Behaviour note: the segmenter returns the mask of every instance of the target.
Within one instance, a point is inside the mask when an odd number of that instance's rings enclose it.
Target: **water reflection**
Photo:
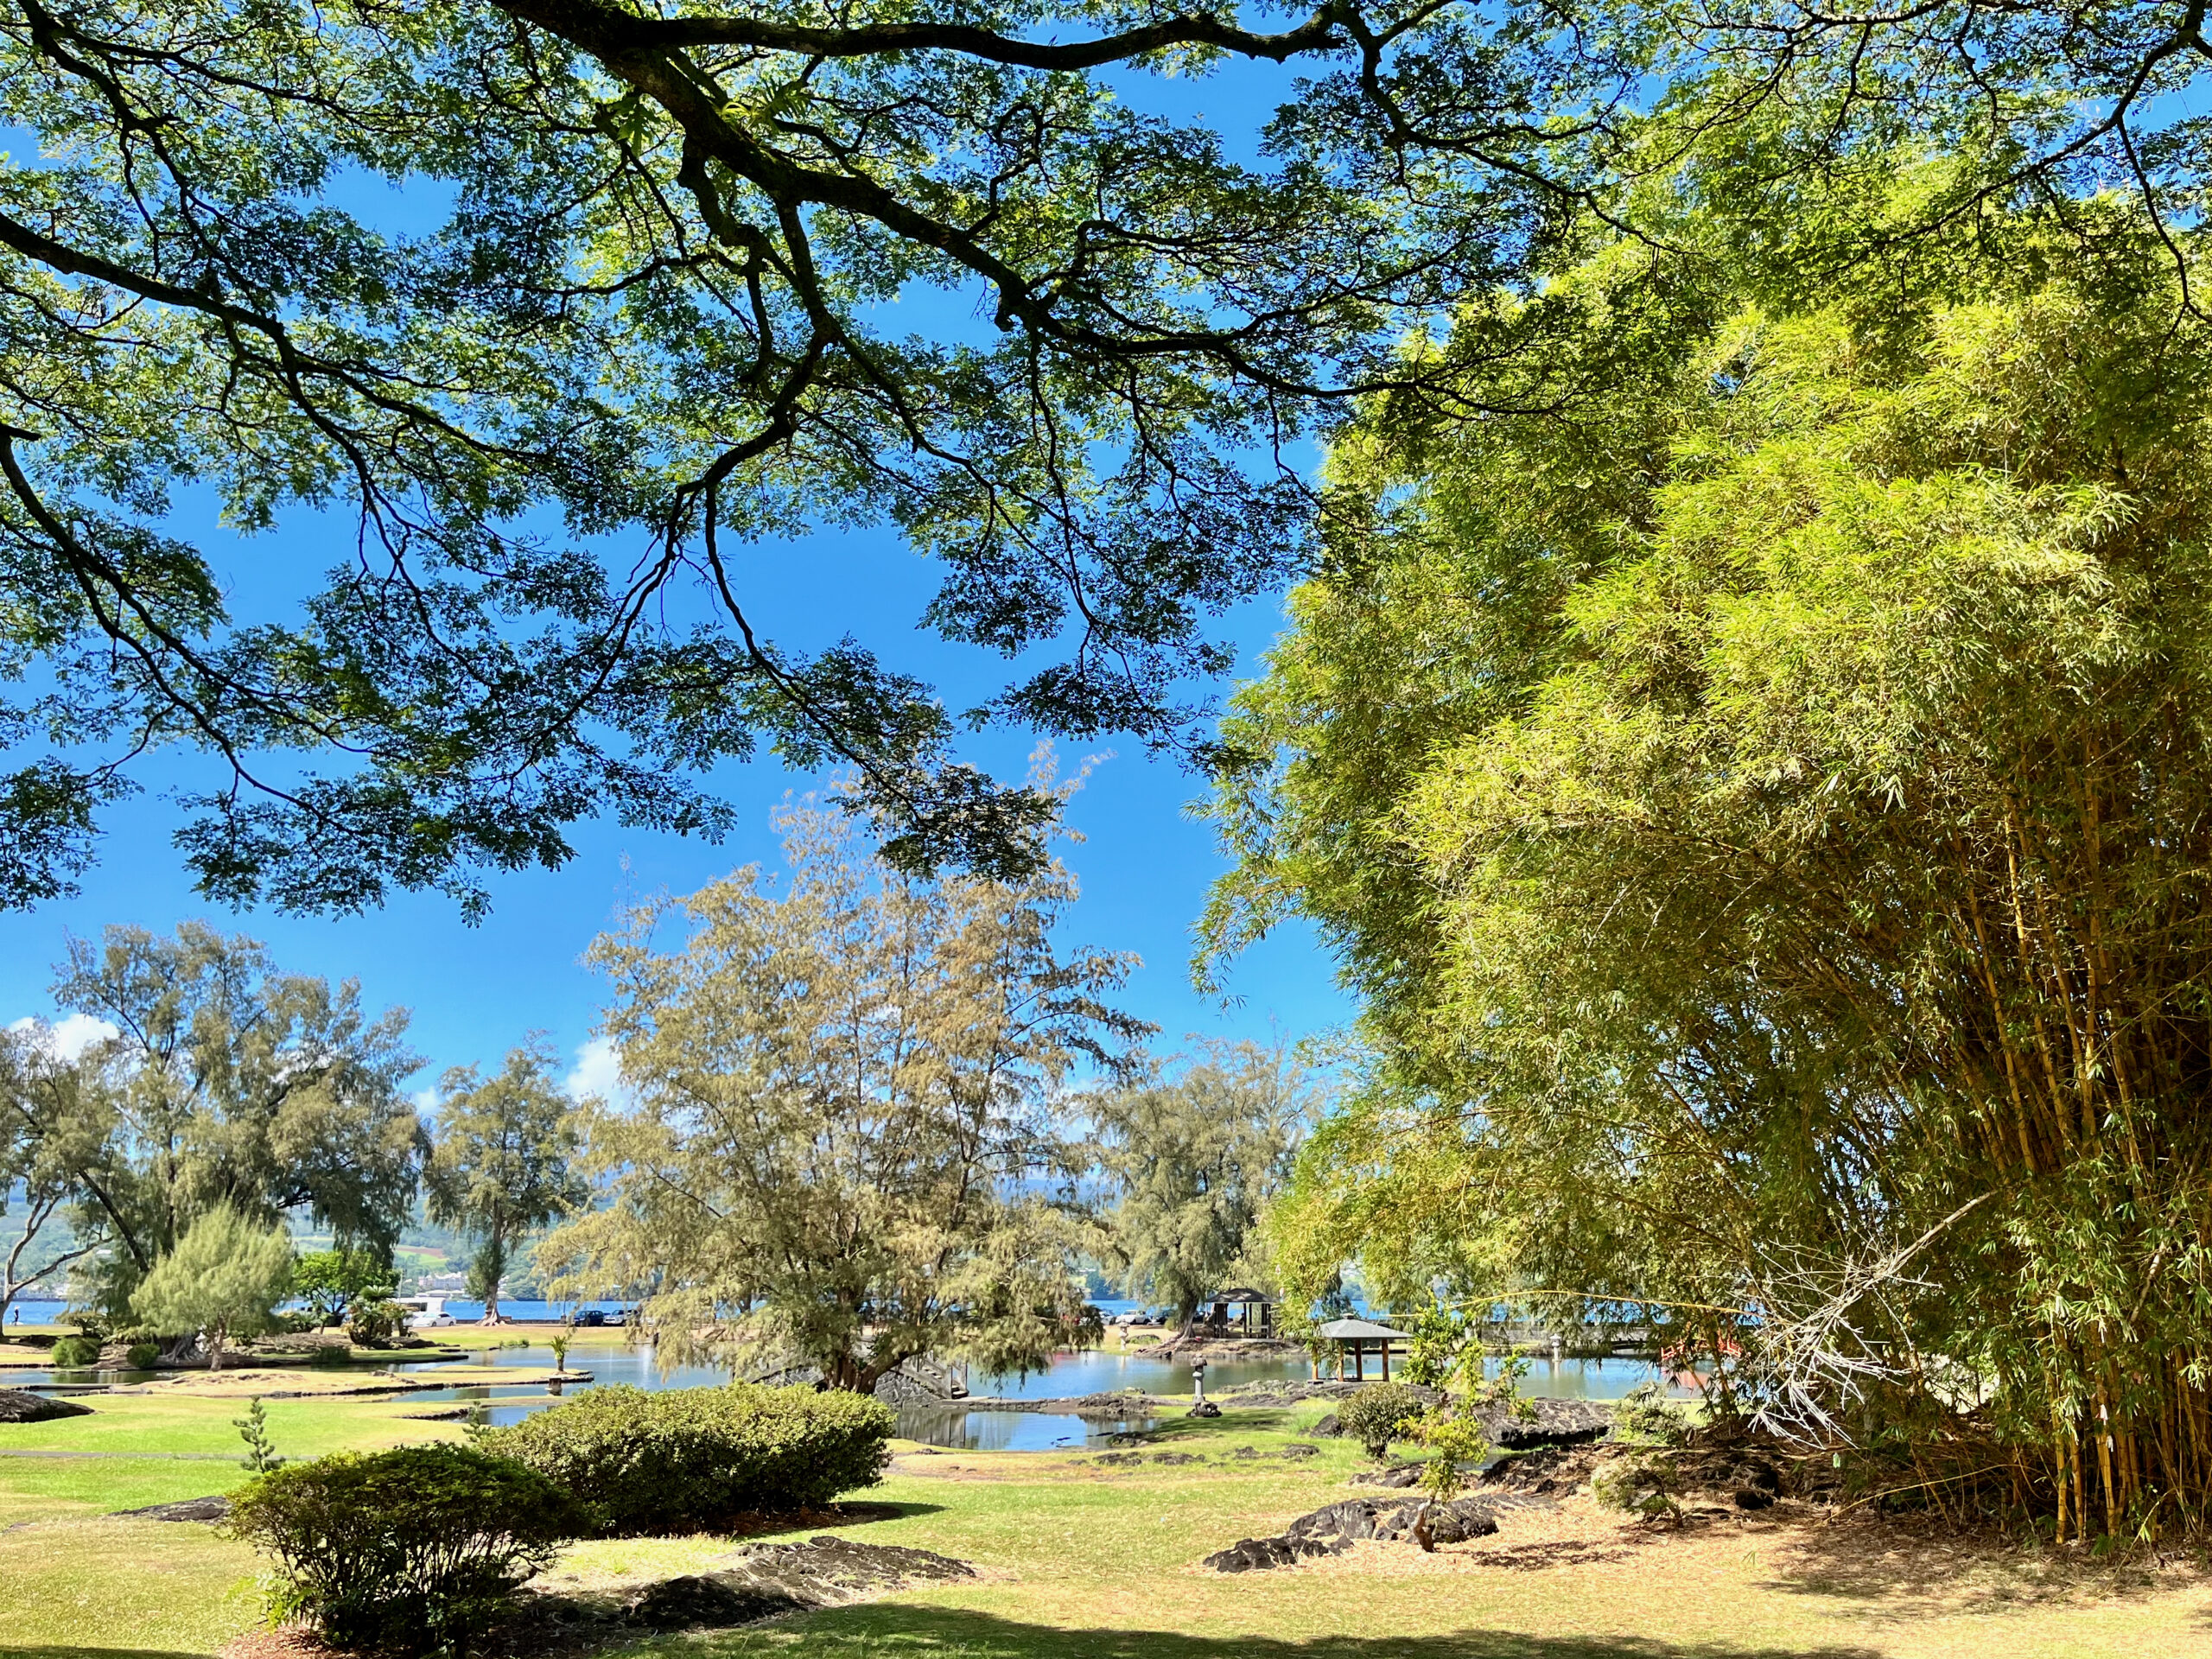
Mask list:
[[[962,1411],[957,1408],[934,1405],[905,1405],[898,1408],[898,1433],[903,1438],[946,1448],[983,1451],[1041,1451],[1078,1448],[1110,1443],[1112,1435],[1149,1429],[1156,1420],[1149,1416],[1096,1421],[1070,1414],[1012,1411]]]

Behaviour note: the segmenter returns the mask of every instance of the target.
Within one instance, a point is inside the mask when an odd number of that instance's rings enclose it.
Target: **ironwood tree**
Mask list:
[[[1264,1282],[1269,1276],[1258,1231],[1261,1212],[1283,1181],[1302,1135],[1322,1113],[1322,1092],[1286,1048],[1248,1043],[1206,1045],[1177,1062],[1154,1065],[1127,1086],[1095,1096],[1091,1106],[1097,1165],[1116,1196],[1105,1217],[1109,1260],[1121,1268],[1128,1294],[1166,1301],[1175,1323],[1187,1328],[1205,1297],[1232,1286]]]
[[[1071,1173],[1055,1107],[1071,1067],[1111,1068],[1148,1029],[1105,1002],[1132,964],[1125,956],[1056,948],[1051,934],[1075,892],[1057,866],[1008,884],[971,876],[920,880],[868,854],[836,809],[806,804],[785,812],[786,880],[751,866],[686,897],[648,903],[593,949],[615,993],[606,1019],[630,1103],[587,1112],[585,1166],[609,1200],[547,1237],[537,1259],[559,1265],[565,1289],[632,1299],[666,1363],[699,1356],[767,1372],[811,1365],[831,1387],[865,1392],[908,1359],[932,1354],[995,1372],[1039,1366],[1084,1325],[1087,1224],[1054,1190]]]
[[[469,1270],[467,1292],[485,1302],[484,1323],[498,1323],[499,1287],[515,1245],[531,1232],[549,1226],[582,1204],[588,1194],[573,1166],[580,1146],[572,1120],[575,1106],[553,1077],[554,1056],[540,1043],[511,1050],[499,1073],[486,1080],[472,1067],[450,1068],[442,1077],[435,1150],[425,1171],[429,1213],[433,1220],[461,1230],[479,1243]]]
[[[213,1207],[226,1205],[256,1227],[297,1211],[385,1260],[411,1216],[429,1140],[399,1084],[420,1063],[404,1046],[404,1012],[369,1018],[360,1007],[358,985],[281,972],[256,942],[189,922],[166,938],[140,927],[111,926],[99,944],[75,940],[54,988],[61,1007],[105,1020],[117,1033],[88,1048],[61,1091],[48,1090],[40,1133],[50,1159],[50,1179],[69,1192],[67,1212],[79,1243],[95,1248],[73,1268],[72,1299],[117,1319],[124,1316],[134,1286]]]

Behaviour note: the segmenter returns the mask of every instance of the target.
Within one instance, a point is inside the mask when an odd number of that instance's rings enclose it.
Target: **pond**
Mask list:
[[[1096,1421],[1059,1413],[991,1410],[950,1402],[899,1406],[899,1435],[928,1444],[969,1450],[1046,1450],[1105,1444],[1113,1434],[1142,1429],[1155,1421],[1148,1415]],[[971,1394],[987,1397],[1041,1401],[1132,1389],[1171,1398],[1190,1395],[1192,1382],[1188,1363],[1103,1349],[1058,1354],[1041,1371],[969,1376]],[[1533,1360],[1522,1384],[1525,1393],[1543,1397],[1613,1399],[1659,1376],[1656,1367],[1640,1360]],[[650,1390],[720,1384],[729,1374],[721,1367],[688,1365],[659,1371],[651,1349],[579,1344],[570,1350],[571,1363],[591,1372],[596,1382],[627,1382]],[[484,1386],[428,1390],[407,1395],[409,1404],[478,1404],[493,1425],[508,1424],[560,1397],[548,1386]],[[1212,1396],[1249,1384],[1306,1379],[1311,1370],[1303,1357],[1209,1361],[1205,1376]],[[554,1363],[550,1348],[534,1346],[492,1351],[483,1357],[493,1363],[545,1369]],[[1695,1391],[1669,1380],[1664,1389],[1669,1395],[1691,1395]],[[394,1367],[434,1376],[436,1364]],[[570,1384],[562,1391],[572,1395],[590,1384]]]
[[[953,1449],[1038,1451],[1104,1445],[1114,1433],[1141,1430],[1155,1420],[1147,1415],[1096,1421],[1063,1413],[994,1410],[951,1402],[901,1405],[898,1433],[904,1438]],[[1136,1351],[1104,1349],[1059,1353],[1042,1370],[1000,1375],[970,1374],[973,1395],[1039,1402],[1129,1389],[1173,1399],[1192,1394],[1189,1363]],[[683,1364],[662,1371],[652,1348],[587,1338],[570,1347],[569,1361],[600,1382],[624,1382],[651,1390],[719,1385],[729,1379],[727,1368]],[[1522,1386],[1527,1394],[1544,1397],[1614,1399],[1660,1376],[1656,1367],[1641,1360],[1532,1360]],[[493,1425],[504,1426],[594,1384],[481,1385],[423,1389],[402,1396],[403,1409],[472,1405]],[[1217,1396],[1247,1385],[1306,1379],[1312,1370],[1303,1355],[1209,1360],[1206,1371],[1207,1394]],[[133,1383],[154,1373],[65,1370],[0,1373],[6,1386],[55,1387]],[[533,1344],[486,1351],[476,1362],[543,1370],[554,1363],[550,1347]],[[446,1362],[401,1363],[391,1369],[430,1378]],[[1695,1389],[1669,1377],[1662,1382],[1669,1395],[1694,1395]]]

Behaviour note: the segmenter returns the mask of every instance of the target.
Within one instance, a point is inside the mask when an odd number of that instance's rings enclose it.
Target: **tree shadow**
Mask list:
[[[205,1659],[205,1656],[169,1650],[75,1646],[40,1643],[22,1643],[0,1639],[0,1659]]]
[[[1838,1518],[1823,1526],[1793,1529],[1785,1549],[1793,1572],[1763,1581],[1763,1587],[1788,1593],[1830,1596],[1866,1602],[1890,1617],[2058,1605],[2078,1600],[2152,1596],[2203,1582],[2202,1575],[2178,1554],[2100,1559],[2009,1538],[1993,1531],[1959,1529],[1932,1517],[1865,1516]]]
[[[1884,1659],[1880,1650],[1865,1646],[1748,1647],[1733,1642],[1682,1642],[1637,1635],[1572,1637],[1538,1635],[1518,1630],[1473,1629],[1429,1636],[1378,1634],[1291,1639],[1250,1634],[1206,1636],[1154,1629],[1060,1629],[1025,1624],[975,1610],[875,1604],[817,1614],[805,1624],[803,1648],[836,1659],[839,1637],[859,1637],[872,1656],[880,1643],[920,1659],[936,1651],[965,1659]]]

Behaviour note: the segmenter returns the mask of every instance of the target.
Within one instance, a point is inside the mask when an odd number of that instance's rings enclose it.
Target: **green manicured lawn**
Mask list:
[[[1670,1532],[1639,1529],[1581,1507],[1510,1517],[1499,1537],[1425,1558],[1408,1546],[1363,1546],[1351,1555],[1279,1572],[1223,1578],[1197,1566],[1204,1554],[1343,1495],[1357,1454],[1338,1442],[1306,1463],[1265,1456],[1290,1438],[1287,1413],[1231,1414],[1211,1425],[1172,1419],[1168,1445],[1204,1456],[1194,1466],[1106,1466],[1082,1455],[904,1452],[896,1471],[871,1497],[899,1505],[898,1517],[840,1529],[855,1538],[929,1548],[974,1563],[983,1578],[738,1633],[664,1638],[632,1649],[627,1659],[2199,1659],[2212,1649],[2212,1588],[2183,1569],[2113,1573],[1784,1511]],[[207,1526],[111,1519],[98,1512],[216,1491],[240,1478],[232,1466],[139,1458],[72,1462],[0,1458],[0,1659],[94,1659],[214,1653],[255,1621],[257,1561]],[[237,1402],[112,1402],[114,1423],[80,1419],[4,1434],[45,1433],[49,1441],[181,1451],[221,1440]],[[270,1402],[273,1432],[287,1454],[454,1432],[450,1425],[404,1422],[397,1408],[343,1401]],[[575,1546],[552,1572],[552,1588],[600,1586],[702,1569],[731,1546],[720,1537],[598,1541]]]

